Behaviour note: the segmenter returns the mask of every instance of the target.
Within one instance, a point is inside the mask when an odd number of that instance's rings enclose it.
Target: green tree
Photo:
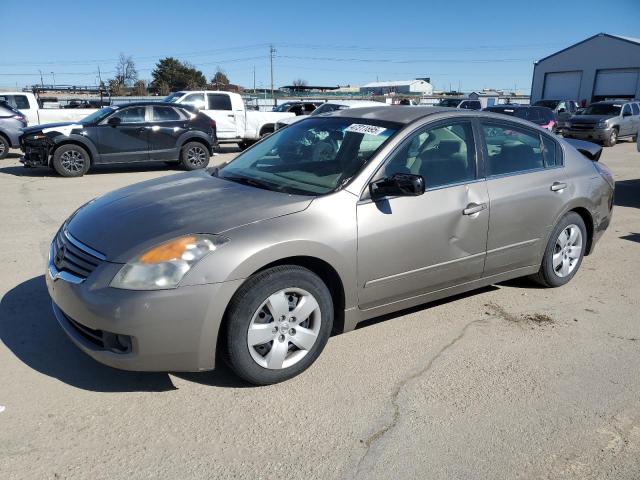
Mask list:
[[[211,83],[216,90],[224,90],[228,89],[230,82],[227,76],[222,69],[218,67],[216,72],[212,78]]]
[[[169,90],[196,89],[205,87],[207,83],[206,78],[202,72],[187,62],[183,62],[172,57],[160,59],[152,73],[153,80],[152,84],[154,89],[160,93],[160,89],[166,85]]]

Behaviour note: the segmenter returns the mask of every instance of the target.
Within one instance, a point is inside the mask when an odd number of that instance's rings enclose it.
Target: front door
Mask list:
[[[188,120],[182,116],[177,109],[167,106],[151,106],[150,119],[148,123],[149,159],[154,160],[170,161],[179,159],[179,152],[177,142],[179,137],[188,130]]]
[[[631,104],[628,103],[623,106],[621,114],[619,136],[625,136],[634,134],[633,129],[635,123],[632,114]]]
[[[425,128],[408,138],[390,157],[375,179],[388,177],[396,173],[410,173],[422,175],[427,189],[423,195],[415,197],[397,197],[375,202],[365,197],[357,206],[358,231],[358,275],[360,308],[366,309],[475,280],[481,277],[485,258],[489,214],[486,184],[477,174],[477,152],[473,136],[472,121],[467,120],[442,122]]]
[[[137,162],[148,160],[148,135],[146,119],[146,106],[133,106],[119,109],[101,123],[98,127],[98,148],[100,163]],[[109,118],[118,117],[122,122],[117,125],[108,125]]]
[[[218,139],[232,139],[240,137],[237,124],[238,120],[236,113],[233,111],[231,99],[229,95],[217,93],[207,93],[207,110],[204,112],[216,121],[216,128]]]
[[[485,270],[487,276],[538,264],[548,236],[556,220],[569,199],[572,188],[562,165],[561,149],[552,136],[525,127],[493,121],[481,121],[481,131],[485,141],[487,184],[491,210]]]

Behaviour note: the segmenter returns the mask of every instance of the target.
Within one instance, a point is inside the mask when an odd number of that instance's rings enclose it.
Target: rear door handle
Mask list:
[[[554,182],[551,186],[551,191],[558,192],[560,192],[567,188],[567,184],[566,183],[558,182]]]
[[[476,204],[478,203],[471,202],[473,203],[469,203],[462,213],[465,215],[472,215],[477,214],[482,211],[486,209],[487,207],[486,203]]]

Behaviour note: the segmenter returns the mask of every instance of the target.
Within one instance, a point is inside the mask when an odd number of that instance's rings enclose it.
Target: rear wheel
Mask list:
[[[605,140],[604,145],[608,147],[612,147],[613,146],[617,143],[618,136],[618,132],[615,128],[613,129],[612,129],[607,139]]]
[[[300,374],[316,360],[324,348],[331,332],[333,320],[333,304],[330,292],[322,280],[306,268],[291,265],[274,267],[255,274],[242,286],[231,301],[226,319],[225,346],[226,359],[231,367],[240,377],[255,385],[266,385],[280,382]]]
[[[569,282],[576,274],[581,264],[585,251],[587,239],[586,227],[582,218],[576,212],[569,212],[560,221],[553,230],[544,254],[540,269],[533,279],[544,286],[551,287],[559,287]]]
[[[207,167],[209,160],[209,153],[206,146],[199,142],[189,142],[183,146],[181,150],[181,161],[184,167],[188,170],[194,170]]]
[[[0,135],[0,159],[3,159],[7,157],[9,153],[10,145],[7,139],[2,135]]]
[[[60,175],[64,177],[79,177],[84,175],[89,170],[90,164],[90,158],[88,152],[83,148],[77,145],[71,144],[64,145],[55,150],[52,163],[55,171]]]

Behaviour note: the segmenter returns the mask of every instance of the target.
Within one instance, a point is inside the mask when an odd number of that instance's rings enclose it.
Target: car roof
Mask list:
[[[615,100],[617,99],[614,99],[610,100],[605,100],[591,103],[594,104],[614,104],[629,103],[633,103],[636,101],[632,100],[625,99],[621,99]]]
[[[128,107],[155,106],[160,106],[175,107],[190,111],[191,112],[196,113],[198,110],[194,107],[190,105],[173,103],[169,102],[153,101],[142,101],[138,102],[133,102],[110,105],[108,106],[120,109]]]
[[[373,107],[388,106],[387,104],[380,102],[373,101],[369,100],[328,100],[324,103],[335,105],[346,106],[355,108],[356,107]]]

